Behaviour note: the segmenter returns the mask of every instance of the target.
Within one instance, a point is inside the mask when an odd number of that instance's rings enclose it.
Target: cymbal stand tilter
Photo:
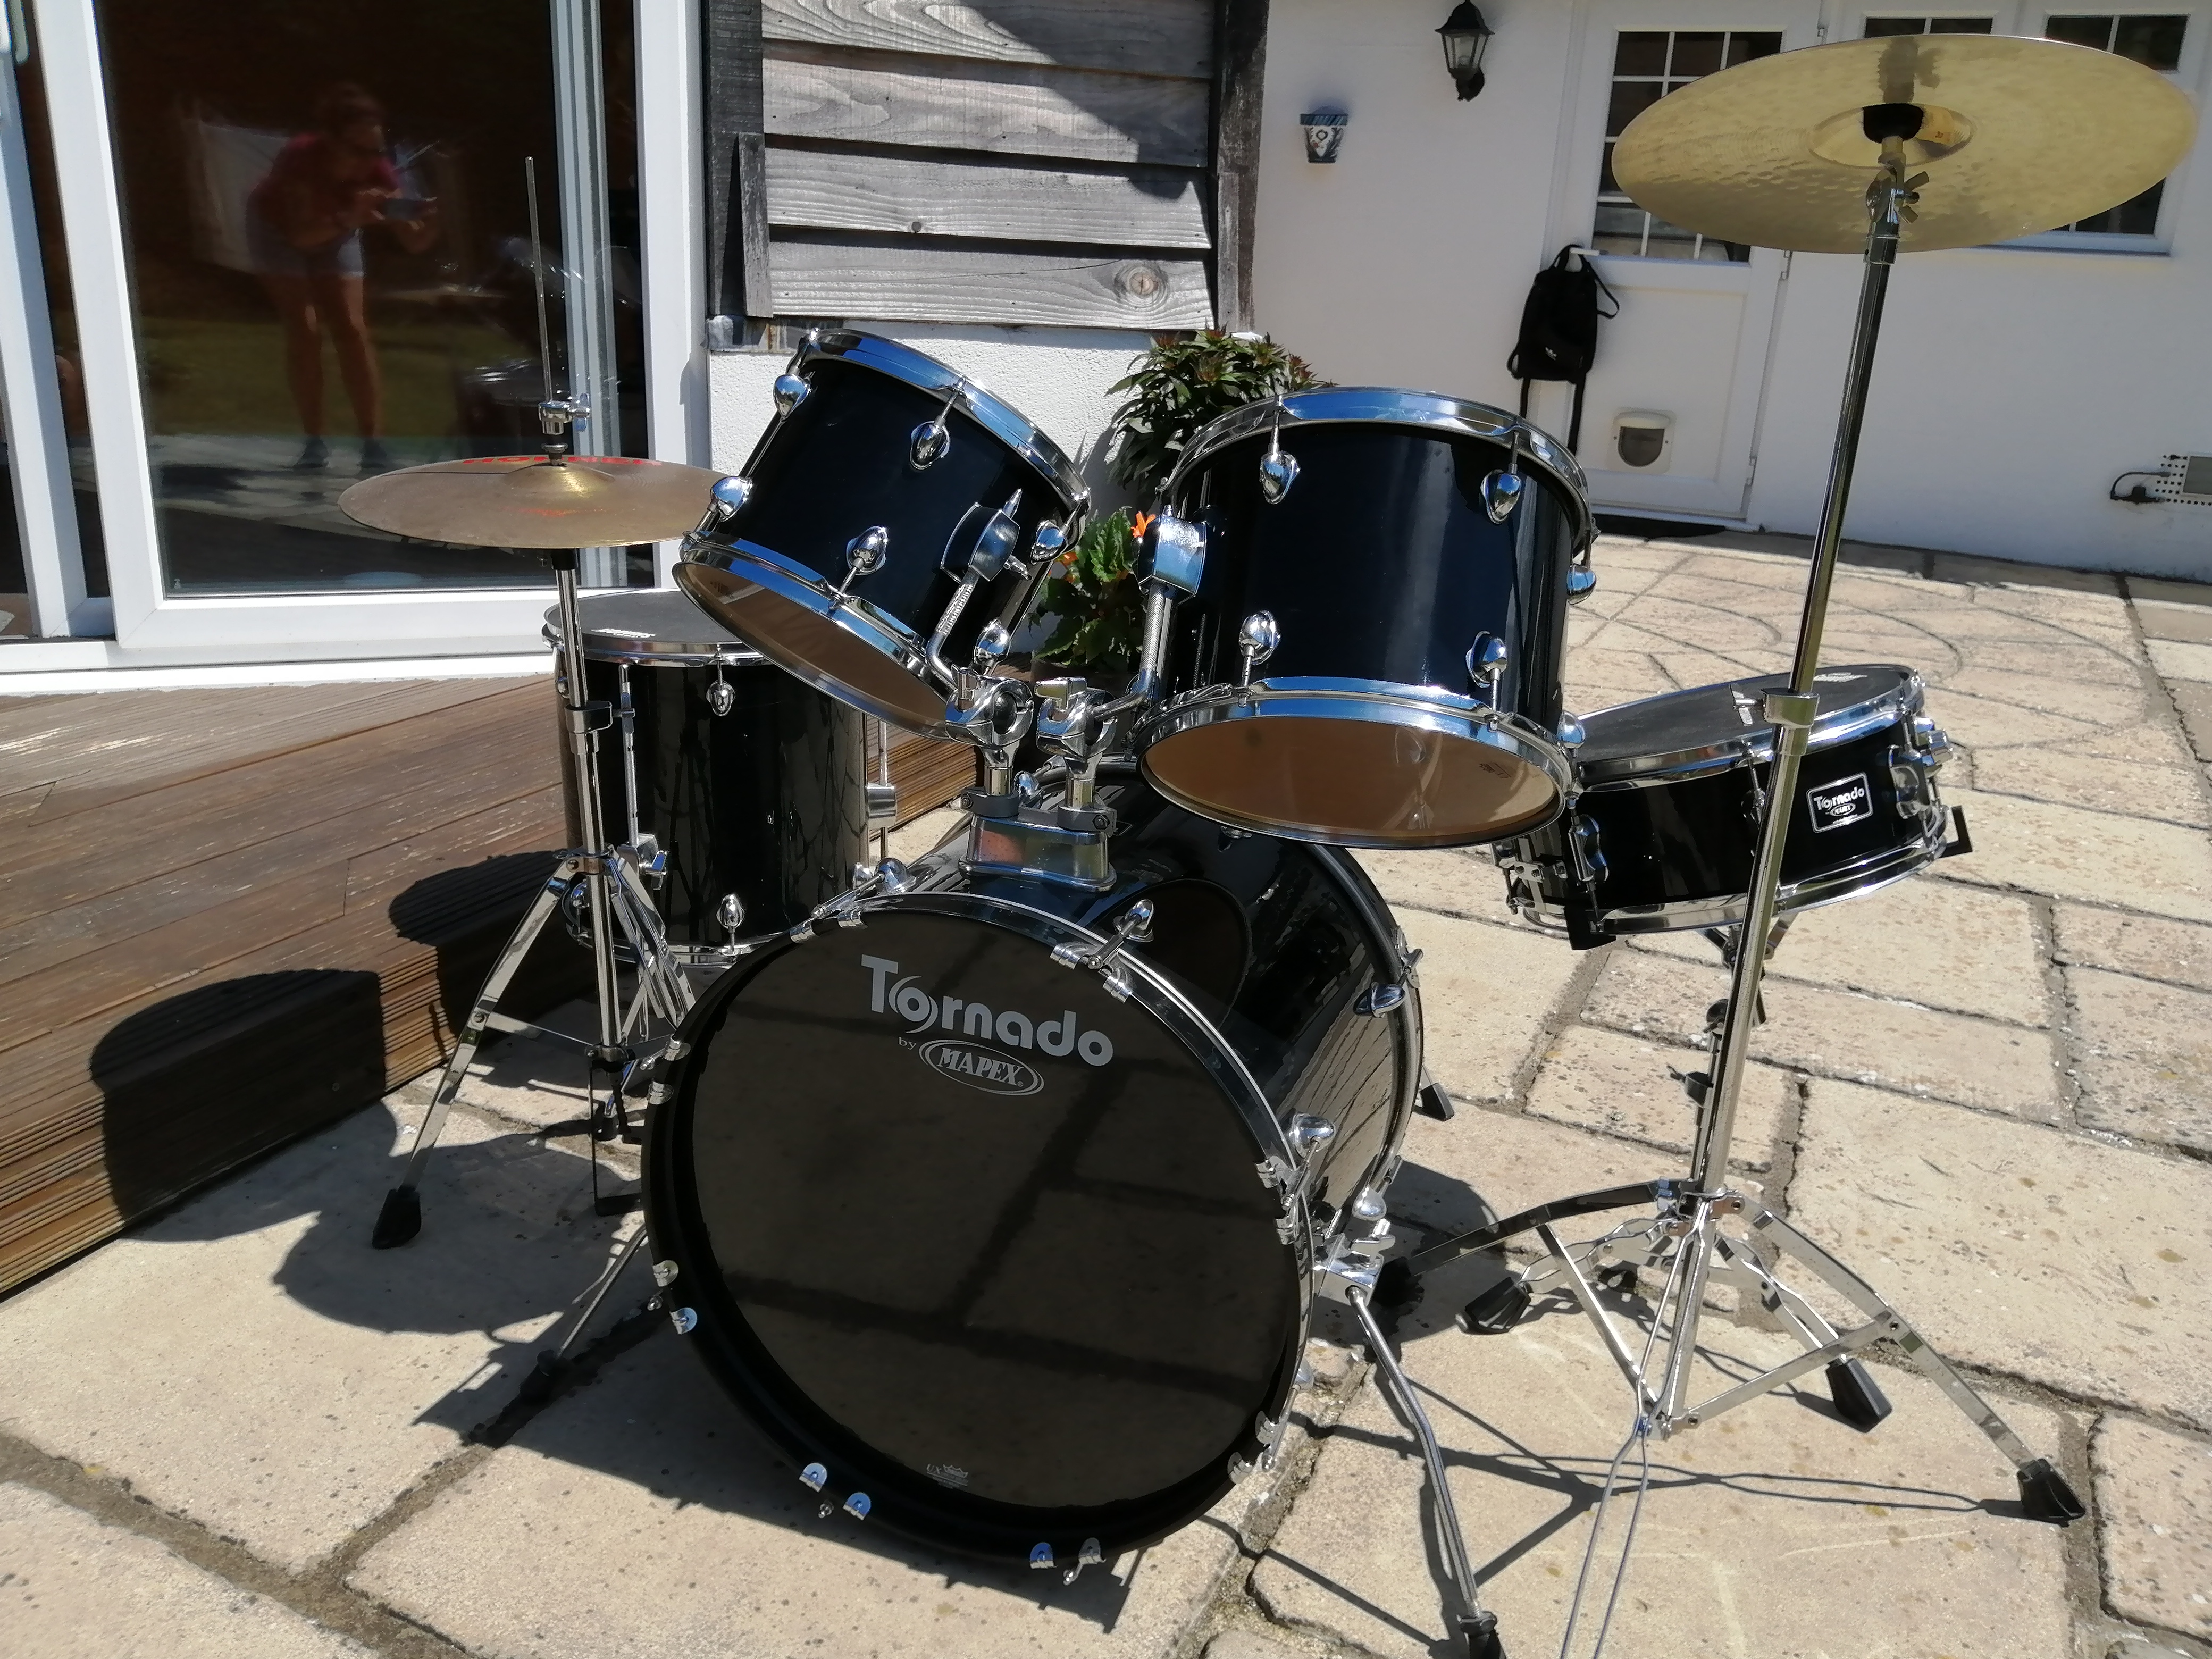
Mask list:
[[[1429,1274],[1520,1235],[1534,1232],[1546,1255],[1468,1306],[1467,1322],[1474,1332],[1504,1331],[1529,1304],[1531,1285],[1559,1279],[1594,1325],[1637,1399],[1632,1444],[1688,1430],[1823,1367],[1838,1413],[1861,1430],[1872,1430],[1892,1409],[1856,1356],[1878,1340],[1893,1343],[2014,1464],[2024,1512],[2063,1525],[2087,1511],[2051,1460],[2033,1453],[1989,1403],[1893,1306],[1834,1255],[1773,1212],[1729,1185],[1727,1162],[1767,957],[1777,937],[1777,896],[1797,775],[1815,712],[1814,680],[1890,268],[1923,177],[1907,178],[1900,133],[1883,122],[1918,123],[1915,106],[1874,105],[1865,111],[1867,137],[1881,146],[1881,172],[1867,191],[1869,216],[1863,284],[1838,427],[1789,689],[1768,694],[1764,711],[1776,734],[1745,918],[1734,942],[1730,988],[1711,1030],[1711,1071],[1684,1079],[1698,1113],[1687,1178],[1646,1182],[1559,1199],[1425,1249],[1382,1268],[1374,1296],[1383,1307],[1411,1307]],[[1728,1284],[1782,1323],[1802,1346],[1797,1356],[1699,1401],[1687,1394],[1705,1299],[1714,1284]],[[1632,1278],[1639,1267],[1665,1276],[1650,1328],[1666,1354],[1655,1376],[1650,1343],[1639,1358],[1600,1302],[1595,1282]],[[1776,1276],[1785,1257],[1808,1271],[1856,1310],[1858,1322],[1839,1329]],[[1581,1245],[1562,1243],[1555,1223],[1650,1203],[1656,1212]],[[1722,1222],[1741,1218],[1742,1237],[1723,1231]],[[1754,939],[1767,949],[1740,948]]]
[[[600,1140],[638,1139],[621,1098],[638,1058],[631,1039],[655,1017],[672,1029],[691,1004],[691,987],[670,957],[646,879],[659,875],[665,855],[643,844],[607,845],[599,793],[596,737],[613,721],[611,706],[586,701],[582,635],[577,605],[578,549],[545,550],[556,581],[562,638],[556,679],[580,847],[565,851],[495,959],[459,1033],[399,1184],[388,1192],[371,1237],[375,1249],[392,1248],[413,1239],[421,1228],[420,1178],[478,1048],[489,1032],[533,1033],[586,1055],[595,1208],[605,1215],[632,1208],[629,1196],[599,1197],[597,1146]],[[556,917],[580,880],[586,898],[597,1018],[596,1041],[587,1042],[496,1012],[517,970],[538,936]],[[571,406],[550,398],[539,408],[548,461],[564,465]],[[625,1008],[616,970],[617,934],[635,962],[637,997]],[[597,1085],[602,1073],[611,1079],[603,1099]]]

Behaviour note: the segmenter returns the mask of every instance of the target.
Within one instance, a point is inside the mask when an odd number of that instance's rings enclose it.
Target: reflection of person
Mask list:
[[[254,264],[283,320],[288,380],[307,441],[295,466],[308,471],[326,465],[320,337],[330,335],[362,441],[362,471],[376,472],[392,465],[382,442],[381,379],[365,317],[362,229],[372,223],[382,223],[410,253],[425,251],[435,236],[434,201],[402,202],[398,174],[388,157],[384,109],[366,90],[349,82],[326,88],[316,103],[313,130],[290,139],[249,198],[248,231]]]

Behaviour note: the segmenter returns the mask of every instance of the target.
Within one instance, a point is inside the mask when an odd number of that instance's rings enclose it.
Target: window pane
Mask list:
[[[1621,194],[1613,170],[1613,161],[1614,145],[1608,141],[1603,147],[1601,173],[1600,190],[1601,195],[1615,195]]]
[[[2114,19],[2108,15],[2054,15],[2047,21],[2045,38],[2101,50],[2109,49]]]
[[[1608,138],[1617,137],[1638,114],[1657,100],[1663,88],[1657,82],[1615,82],[1612,89],[1606,135]]]
[[[1700,76],[1722,68],[1722,49],[1724,38],[1722,33],[1680,32],[1674,34],[1673,52],[1668,74],[1676,79]]]
[[[1929,33],[1965,33],[1988,34],[1992,32],[1993,20],[1987,18],[1939,18],[1929,21]]]
[[[1666,73],[1666,55],[1668,36],[1665,32],[1623,32],[1619,38],[1614,73],[1617,76],[1661,76]]]
[[[2135,15],[2118,18],[2112,50],[2118,55],[2127,58],[2165,74],[2178,70],[2187,19],[2185,15]]]
[[[342,491],[362,475],[457,455],[517,453],[536,448],[539,371],[523,160],[537,156],[557,381],[565,379],[559,291],[561,214],[548,7],[540,0],[247,0],[185,8],[164,0],[97,0],[121,185],[166,582],[171,592],[203,593],[547,584],[544,561],[531,553],[410,544],[356,526],[336,506]],[[641,388],[641,358],[622,379]]]
[[[1770,32],[1737,33],[1729,35],[1727,61],[1730,65],[1778,54],[1781,51],[1782,37],[1779,33]]]
[[[1917,35],[1925,32],[1927,19],[1917,17],[1870,17],[1865,20],[1864,33],[1866,38],[1878,38],[1904,35]]]
[[[2163,181],[2139,196],[2109,210],[2077,222],[2067,228],[2084,232],[2150,236],[2155,234]]]

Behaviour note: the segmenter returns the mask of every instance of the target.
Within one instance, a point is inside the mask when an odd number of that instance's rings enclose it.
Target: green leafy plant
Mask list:
[[[1112,477],[1150,499],[1158,495],[1192,436],[1212,420],[1245,404],[1323,386],[1304,360],[1261,335],[1202,331],[1191,337],[1157,343],[1109,392],[1133,393],[1113,416]]]
[[[1140,522],[1126,507],[1091,522],[1075,544],[1063,553],[1038,605],[1039,614],[1059,617],[1059,626],[1037,654],[1070,667],[1111,672],[1133,666],[1141,645],[1144,606],[1133,570]]]

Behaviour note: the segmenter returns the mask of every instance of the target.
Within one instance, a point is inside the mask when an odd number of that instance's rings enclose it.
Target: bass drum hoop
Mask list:
[[[1219,823],[1285,840],[1358,848],[1412,849],[1457,846],[1533,833],[1557,819],[1572,787],[1571,770],[1563,751],[1520,717],[1437,689],[1382,681],[1301,678],[1255,682],[1248,687],[1214,685],[1191,691],[1139,720],[1131,738],[1147,782],[1177,806]],[[1291,824],[1250,817],[1220,804],[1192,799],[1155,772],[1149,752],[1176,736],[1225,722],[1271,718],[1336,720],[1394,726],[1491,747],[1541,772],[1554,786],[1551,806],[1540,817],[1494,830],[1447,830],[1432,836],[1374,833]]]
[[[831,1470],[830,1485],[868,1492],[871,1517],[923,1544],[1001,1561],[1022,1562],[1041,1540],[1073,1558],[1085,1539],[1098,1538],[1108,1555],[1151,1544],[1202,1516],[1234,1486],[1226,1462],[1142,1498],[1089,1509],[1036,1510],[979,1499],[949,1505],[947,1489],[858,1441],[825,1416],[782,1372],[714,1273],[695,1192],[672,1153],[690,1122],[694,1082],[703,1050],[696,1037],[761,969],[786,953],[777,949],[728,972],[704,994],[678,1034],[687,1048],[663,1103],[654,1105],[641,1158],[646,1224],[654,1261],[674,1261],[679,1270],[664,1299],[672,1305],[714,1302],[690,1334],[708,1368],[759,1430],[796,1465],[820,1461]],[[1255,1078],[1207,1020],[1153,968],[1125,953],[1131,997],[1165,1025],[1221,1086],[1267,1162],[1294,1170],[1297,1163]],[[1105,938],[1056,915],[973,892],[911,891],[862,901],[860,915],[904,908],[993,923],[1044,945],[1103,945]],[[1297,1304],[1292,1332],[1260,1412],[1280,1422],[1312,1323],[1314,1237],[1303,1185],[1287,1188],[1285,1213]],[[1231,1450],[1252,1462],[1267,1449],[1254,1427]]]

